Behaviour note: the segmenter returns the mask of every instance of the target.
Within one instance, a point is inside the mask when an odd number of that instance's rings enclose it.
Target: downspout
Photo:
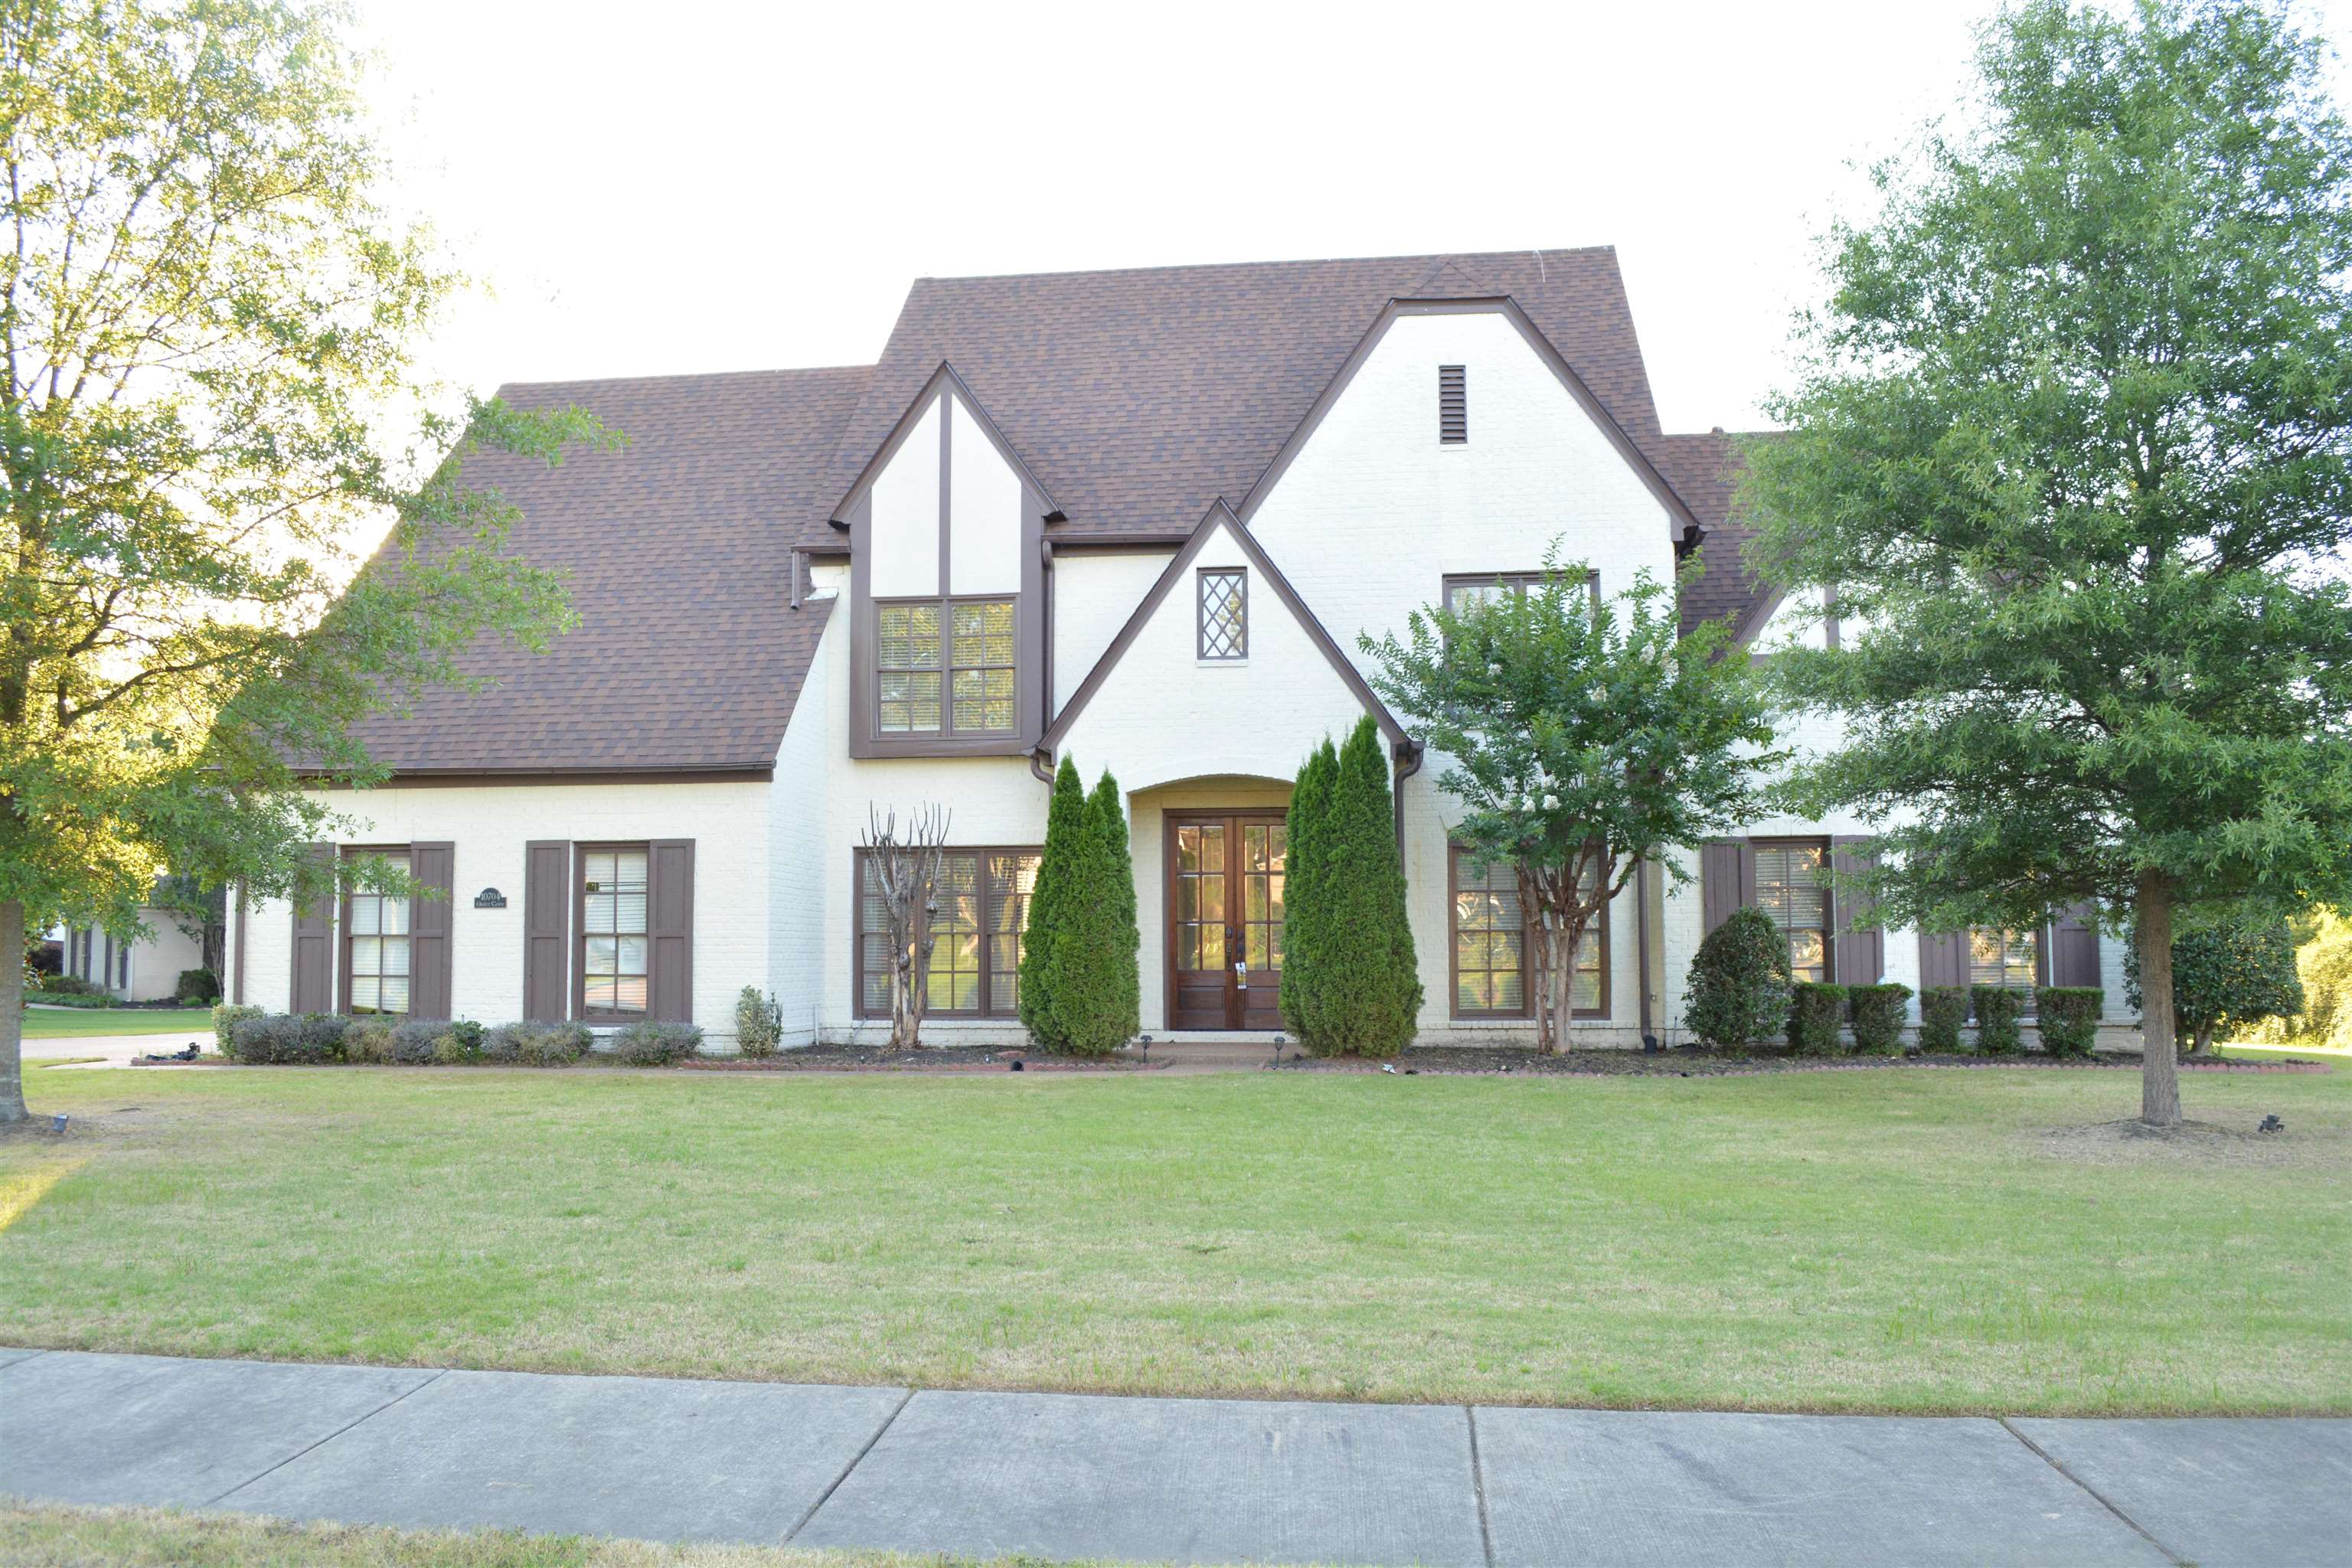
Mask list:
[[[1635,871],[1637,896],[1637,963],[1639,973],[1639,1028],[1644,1048],[1651,1047],[1654,1040],[1651,977],[1650,867],[1648,862],[1637,857]]]
[[[797,612],[803,605],[802,584],[804,557],[803,552],[795,546],[789,553],[790,585],[789,595],[789,607]]]
[[[1402,867],[1405,850],[1403,784],[1421,770],[1424,755],[1424,747],[1409,737],[1395,744],[1394,757],[1403,764],[1395,771],[1393,795],[1395,834]]]
[[[1055,583],[1053,541],[1041,538],[1043,656],[1041,723],[1050,728],[1053,721],[1053,675]],[[1047,749],[1041,744],[1032,750],[1029,761],[1033,774],[1051,788],[1055,776],[1046,762]]]

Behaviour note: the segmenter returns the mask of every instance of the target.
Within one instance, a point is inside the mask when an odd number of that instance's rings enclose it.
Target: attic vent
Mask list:
[[[1440,431],[1442,444],[1465,444],[1467,438],[1465,367],[1460,365],[1441,365],[1439,369]]]

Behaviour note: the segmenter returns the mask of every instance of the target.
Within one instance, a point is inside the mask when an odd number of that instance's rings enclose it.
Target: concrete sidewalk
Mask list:
[[[1909,1418],[1612,1412],[1015,1394],[271,1363],[0,1349],[0,1493],[79,1503],[161,1505],[413,1527],[510,1526],[536,1531],[1212,1563],[1634,1564],[2320,1564],[2352,1559],[2352,1421]]]

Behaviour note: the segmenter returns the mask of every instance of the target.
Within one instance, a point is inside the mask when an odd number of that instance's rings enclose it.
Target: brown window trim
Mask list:
[[[940,726],[933,730],[884,731],[880,722],[881,688],[878,636],[873,654],[872,697],[866,721],[877,739],[887,742],[1004,742],[1018,733],[1020,720],[1020,608],[1018,595],[1002,593],[986,595],[889,596],[873,600],[873,612],[877,618],[885,609],[908,605],[937,605],[940,610]],[[958,666],[953,663],[954,607],[972,605],[1003,605],[1011,609],[1013,618],[1014,662],[1010,666]],[[1013,722],[999,729],[975,729],[954,726],[953,676],[959,670],[1009,668],[1013,674]]]
[[[1454,609],[1454,592],[1464,586],[1490,587],[1499,584],[1507,589],[1523,597],[1530,587],[1539,587],[1547,581],[1549,574],[1538,569],[1482,573],[1448,573],[1442,575],[1440,605],[1451,614]],[[1587,576],[1592,602],[1597,609],[1601,602],[1600,574],[1598,568],[1588,568]]]
[[[351,1012],[352,969],[351,961],[352,889],[346,875],[337,897],[333,1010],[341,1016],[357,1016]],[[413,847],[410,843],[340,847],[339,858],[344,868],[372,856],[411,855]],[[410,984],[413,1002],[415,983],[415,948],[412,941]],[[409,1012],[391,1016],[380,1012],[366,1016],[404,1019],[414,1016]]]
[[[647,948],[647,1006],[637,1010],[589,1008],[585,1002],[585,895],[583,866],[586,854],[600,852],[640,852],[647,858],[647,921],[651,924],[653,890],[652,840],[622,840],[618,841],[574,841],[571,847],[572,926],[571,963],[572,1020],[590,1024],[630,1024],[653,1018],[653,941],[649,929],[646,934]]]
[[[1529,1019],[1535,1017],[1535,972],[1528,941],[1534,928],[1523,909],[1521,940],[1522,1004],[1518,1009],[1465,1009],[1459,1006],[1459,955],[1456,918],[1460,865],[1470,850],[1457,843],[1448,843],[1447,851],[1446,922],[1449,1018],[1465,1022]],[[1594,930],[1598,943],[1599,978],[1597,1006],[1571,1008],[1570,1020],[1608,1020],[1612,1016],[1611,904],[1602,905]]]
[[[1196,573],[1196,658],[1200,662],[1219,663],[1244,663],[1248,661],[1249,605],[1249,574],[1246,567],[1233,566],[1200,567]],[[1238,591],[1242,619],[1238,651],[1218,655],[1210,651],[1207,594],[1211,577],[1232,577],[1239,580]]]
[[[987,1020],[1016,1018],[1017,1009],[999,1013],[992,1009],[992,973],[990,942],[990,895],[985,862],[990,856],[1030,856],[1042,859],[1043,845],[950,845],[945,851],[950,855],[976,857],[982,912],[979,978],[980,1008],[972,1011],[926,1006],[925,1018]],[[865,1001],[863,901],[865,897],[864,867],[868,851],[862,847],[853,850],[851,873],[852,1017],[858,1020],[887,1019],[888,1011],[868,1012]],[[1025,929],[1022,941],[1025,956]]]
[[[1768,846],[1790,846],[1817,847],[1821,850],[1823,873],[1823,983],[1834,983],[1837,973],[1836,954],[1838,919],[1834,889],[1829,886],[1826,877],[1833,847],[1830,837],[1809,835],[1778,835],[1765,837],[1751,837],[1747,840],[1750,855]],[[1760,878],[1756,890],[1758,901],[1753,907],[1761,909]]]

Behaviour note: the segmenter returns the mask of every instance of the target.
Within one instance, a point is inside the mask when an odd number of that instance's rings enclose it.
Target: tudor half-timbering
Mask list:
[[[1514,895],[1453,850],[1443,768],[1371,693],[1356,641],[1444,598],[1516,590],[1558,542],[1610,594],[1700,551],[1708,571],[1683,605],[1685,621],[1726,616],[1760,647],[1791,633],[1776,597],[1745,570],[1723,435],[1661,431],[1613,251],[1588,249],[917,281],[875,366],[506,387],[517,404],[586,405],[629,437],[625,447],[547,468],[492,457],[470,473],[519,503],[518,549],[568,570],[582,624],[544,657],[484,647],[485,691],[442,693],[362,732],[394,782],[337,799],[351,826],[331,854],[393,853],[451,896],[410,903],[356,896],[314,910],[257,900],[232,916],[229,989],[247,1004],[478,1017],[692,1018],[726,1049],[741,986],[775,994],[792,1043],[887,1036],[887,959],[858,847],[874,816],[937,805],[953,815],[928,989],[933,1038],[1015,1041],[1019,950],[1055,763],[1113,771],[1127,795],[1144,937],[1143,1020],[1153,1033],[1274,1029],[1285,804],[1306,752],[1370,713],[1391,746],[1429,1042],[1530,1037],[1525,940]],[[1579,962],[1573,1029],[1580,1044],[1676,1037],[1685,972],[1705,930],[1742,903],[1772,912],[1802,976],[1855,982],[2104,984],[2121,1026],[2118,946],[2075,920],[2038,931],[1925,939],[1837,908],[1822,872],[1864,847],[1858,822],[1769,819],[1694,858],[1682,882],[1651,867],[1607,912]],[[1810,720],[1791,738],[1816,746],[1831,737]]]

